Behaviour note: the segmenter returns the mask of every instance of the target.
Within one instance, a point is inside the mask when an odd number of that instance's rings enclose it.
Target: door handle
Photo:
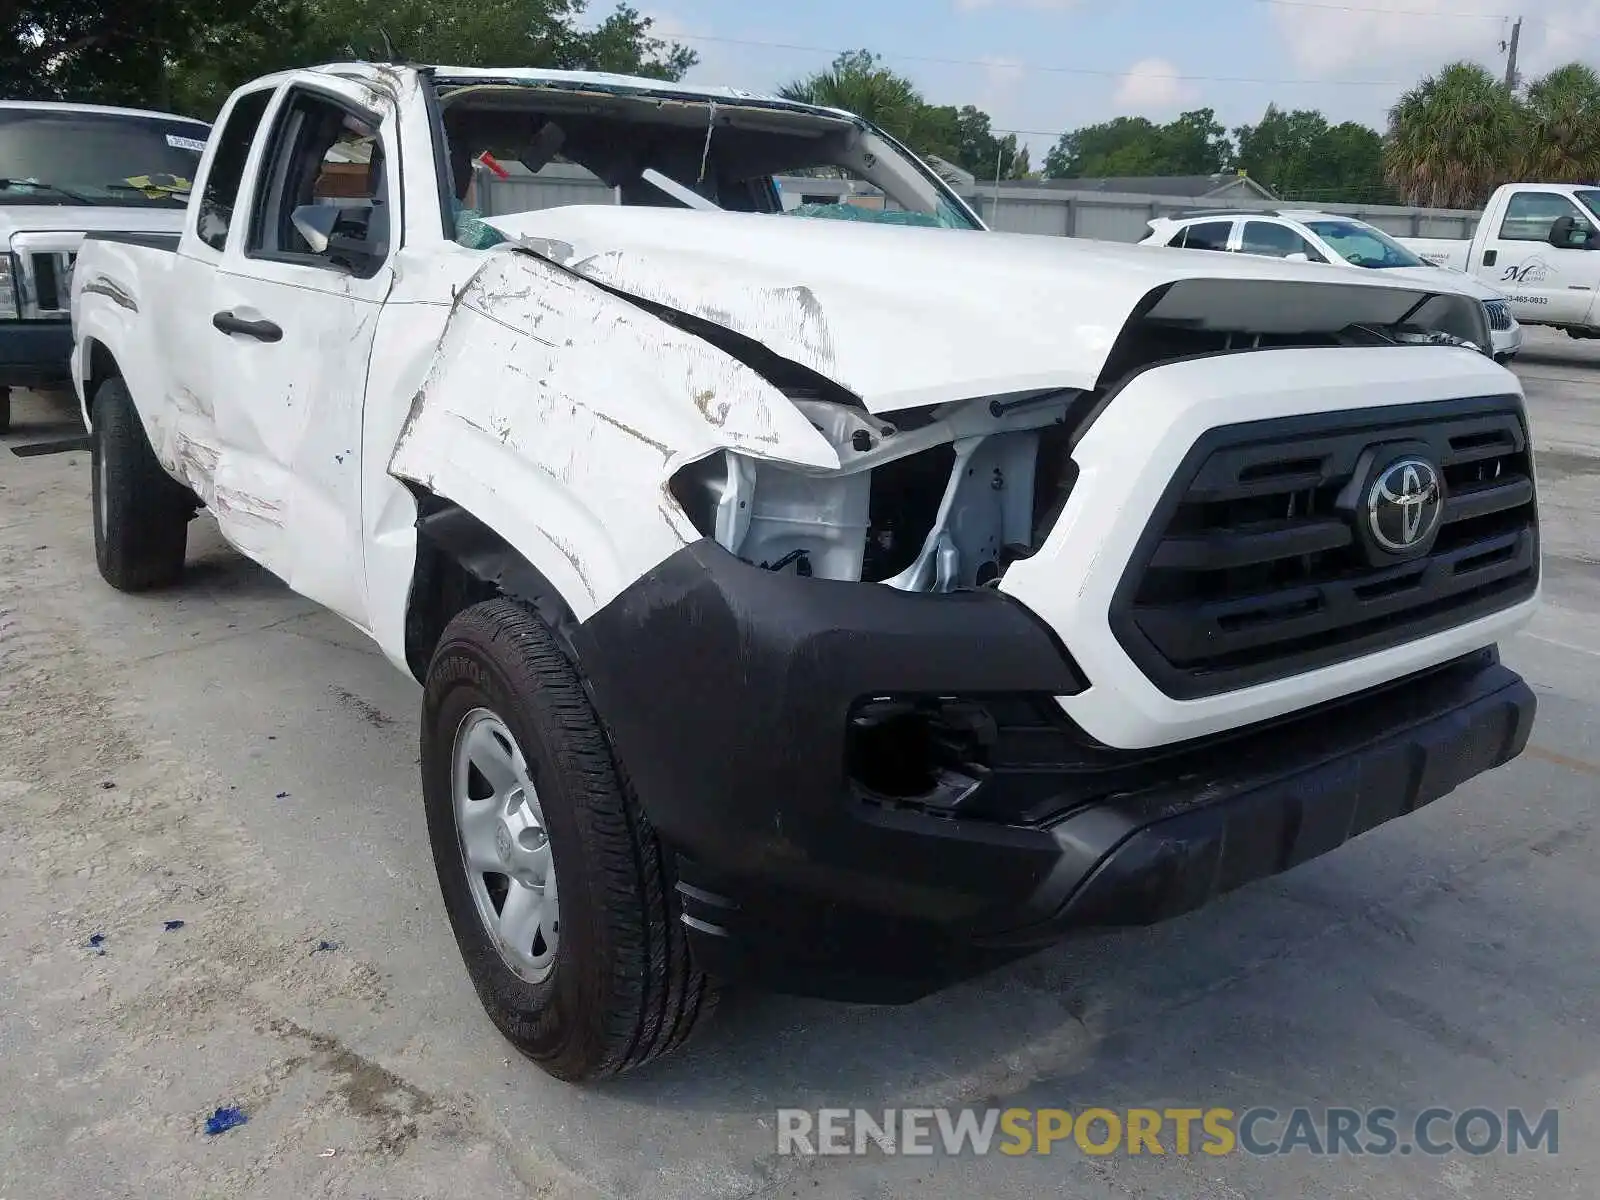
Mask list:
[[[239,318],[231,310],[214,314],[212,324],[218,330],[226,334],[240,334],[263,342],[274,343],[282,339],[282,329],[276,324],[268,320],[252,321]]]
[[[1490,249],[1485,251],[1483,258],[1483,266],[1493,266],[1497,263],[1498,251],[1494,249]]]

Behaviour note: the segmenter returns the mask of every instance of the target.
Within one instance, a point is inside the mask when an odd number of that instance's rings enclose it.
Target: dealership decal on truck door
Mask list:
[[[1550,274],[1551,266],[1540,257],[1536,256],[1523,264],[1508,267],[1502,277],[1502,282],[1515,282],[1519,284],[1535,284],[1544,282]]]

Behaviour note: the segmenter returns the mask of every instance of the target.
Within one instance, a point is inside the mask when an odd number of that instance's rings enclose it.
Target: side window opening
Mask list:
[[[1311,261],[1323,261],[1323,256],[1297,232],[1289,227],[1272,222],[1258,221],[1249,221],[1244,224],[1241,248],[1242,252],[1247,254],[1285,258],[1293,254],[1303,254]]]
[[[219,252],[224,250],[231,226],[247,160],[273,91],[269,88],[249,93],[238,99],[226,123],[217,133],[217,147],[199,202],[197,212],[197,234],[204,243]]]
[[[1565,195],[1549,192],[1520,192],[1510,198],[1500,231],[1500,238],[1504,240],[1545,242],[1549,238],[1555,221],[1563,217],[1571,216],[1579,227],[1593,228],[1583,212]]]
[[[1168,245],[1172,247],[1203,250],[1226,251],[1233,226],[1232,221],[1206,221],[1184,227]]]
[[[248,249],[250,256],[342,270],[363,278],[376,274],[389,255],[390,223],[385,160],[381,140],[370,118],[327,98],[301,92],[283,108],[267,168],[266,182],[257,198]]]

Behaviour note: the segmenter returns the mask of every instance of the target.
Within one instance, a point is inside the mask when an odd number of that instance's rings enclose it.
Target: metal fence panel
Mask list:
[[[1117,242],[1140,242],[1151,233],[1148,226],[1154,215],[1149,203],[1137,206],[1121,203],[1105,203],[1085,196],[1077,207],[1076,235],[1080,237]]]

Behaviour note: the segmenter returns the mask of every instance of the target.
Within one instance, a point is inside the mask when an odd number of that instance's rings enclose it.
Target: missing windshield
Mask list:
[[[964,229],[982,228],[945,184],[927,167],[870,126],[844,116],[771,100],[655,95],[521,82],[476,83],[456,87],[442,80],[439,95],[449,163],[447,185],[459,242],[470,245],[492,244],[497,237],[480,219],[575,204],[665,207],[865,220]],[[779,181],[790,176],[803,182],[784,189]]]

